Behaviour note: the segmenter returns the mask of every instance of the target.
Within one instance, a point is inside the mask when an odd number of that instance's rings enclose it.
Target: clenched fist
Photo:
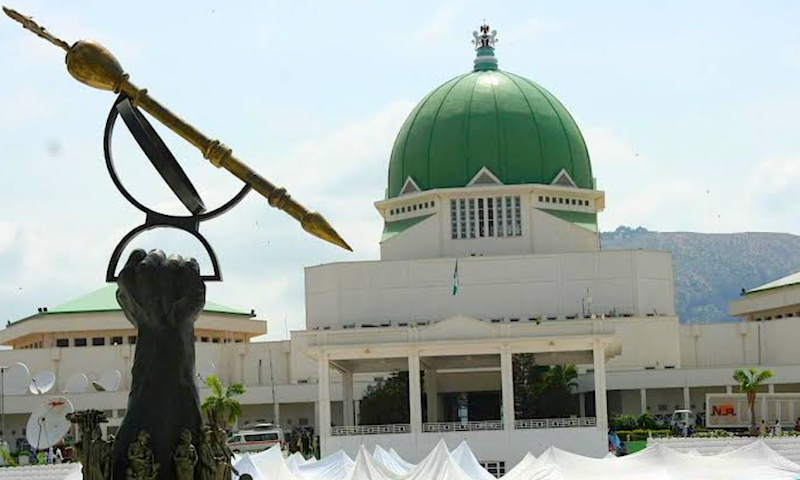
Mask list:
[[[132,252],[125,266],[119,276],[117,298],[128,319],[138,328],[158,330],[165,328],[177,328],[182,322],[194,322],[205,304],[205,286],[200,277],[199,265],[194,258],[186,259],[177,255],[166,256],[161,250],[153,250],[146,254],[140,249]]]

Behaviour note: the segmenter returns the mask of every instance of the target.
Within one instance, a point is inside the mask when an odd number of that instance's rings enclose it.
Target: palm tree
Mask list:
[[[205,382],[211,391],[211,395],[202,403],[202,408],[206,415],[210,424],[218,428],[224,428],[229,424],[235,423],[242,411],[240,402],[233,397],[242,395],[246,392],[243,385],[239,383],[233,384],[225,388],[218,376],[212,374],[207,377]]]
[[[549,388],[559,390],[567,393],[571,393],[579,386],[576,380],[578,375],[575,365],[567,365],[563,366],[559,365],[551,366],[544,376],[544,382]]]
[[[755,436],[757,431],[756,427],[755,406],[756,396],[760,386],[767,380],[773,377],[773,372],[767,369],[760,372],[756,369],[751,367],[747,372],[740,370],[736,370],[733,375],[733,379],[739,383],[740,387],[740,391],[746,393],[748,405],[750,410],[751,422],[751,434]]]

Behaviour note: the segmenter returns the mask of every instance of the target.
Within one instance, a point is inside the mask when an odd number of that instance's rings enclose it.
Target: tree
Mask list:
[[[408,396],[409,392],[409,383],[408,372],[403,371],[393,373],[385,379],[380,380],[367,388],[360,402],[360,408],[359,423],[363,425],[380,425],[409,423],[410,419]]]
[[[564,365],[546,366],[536,365],[534,354],[520,354],[513,357],[513,372],[515,404],[515,411],[518,418],[543,418],[564,417],[574,414],[577,409],[577,399],[573,392],[577,387],[577,371],[574,365]]]
[[[245,389],[243,385],[239,383],[233,384],[225,388],[218,376],[211,374],[206,379],[206,383],[211,391],[211,395],[202,403],[202,409],[205,413],[210,424],[218,428],[224,428],[228,425],[234,423],[242,413],[241,404],[235,397],[245,394]]]
[[[537,417],[536,399],[537,395],[536,386],[541,383],[543,374],[546,368],[536,364],[535,359],[533,354],[519,354],[513,356],[512,363],[512,371],[514,390],[515,413],[517,418],[526,419]]]
[[[577,371],[574,365],[557,365],[548,367],[543,376],[543,383],[538,387],[537,408],[541,416],[546,417],[566,417],[577,412],[577,400],[574,392],[577,387]]]
[[[767,369],[760,372],[756,369],[751,367],[747,372],[743,370],[736,370],[733,375],[733,379],[739,383],[740,387],[740,391],[746,393],[748,405],[750,410],[751,422],[751,434],[756,436],[757,432],[755,410],[755,404],[757,393],[760,387],[767,380],[773,377],[773,372]]]

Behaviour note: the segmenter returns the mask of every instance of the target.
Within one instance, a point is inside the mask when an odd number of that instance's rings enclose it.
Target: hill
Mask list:
[[[729,302],[739,296],[742,288],[749,289],[795,272],[800,271],[800,236],[780,233],[744,233],[714,234],[687,232],[656,232],[641,228],[632,228],[623,226],[612,232],[602,232],[601,237],[602,249],[644,249],[667,250],[673,253],[676,287],[676,305],[681,321],[687,323],[703,323],[735,320],[727,314]]]

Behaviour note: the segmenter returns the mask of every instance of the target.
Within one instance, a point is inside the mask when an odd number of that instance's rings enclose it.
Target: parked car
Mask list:
[[[275,445],[282,445],[283,439],[283,433],[281,429],[271,424],[258,424],[241,431],[235,433],[230,436],[227,442],[228,447],[235,453],[256,452],[265,450]]]

